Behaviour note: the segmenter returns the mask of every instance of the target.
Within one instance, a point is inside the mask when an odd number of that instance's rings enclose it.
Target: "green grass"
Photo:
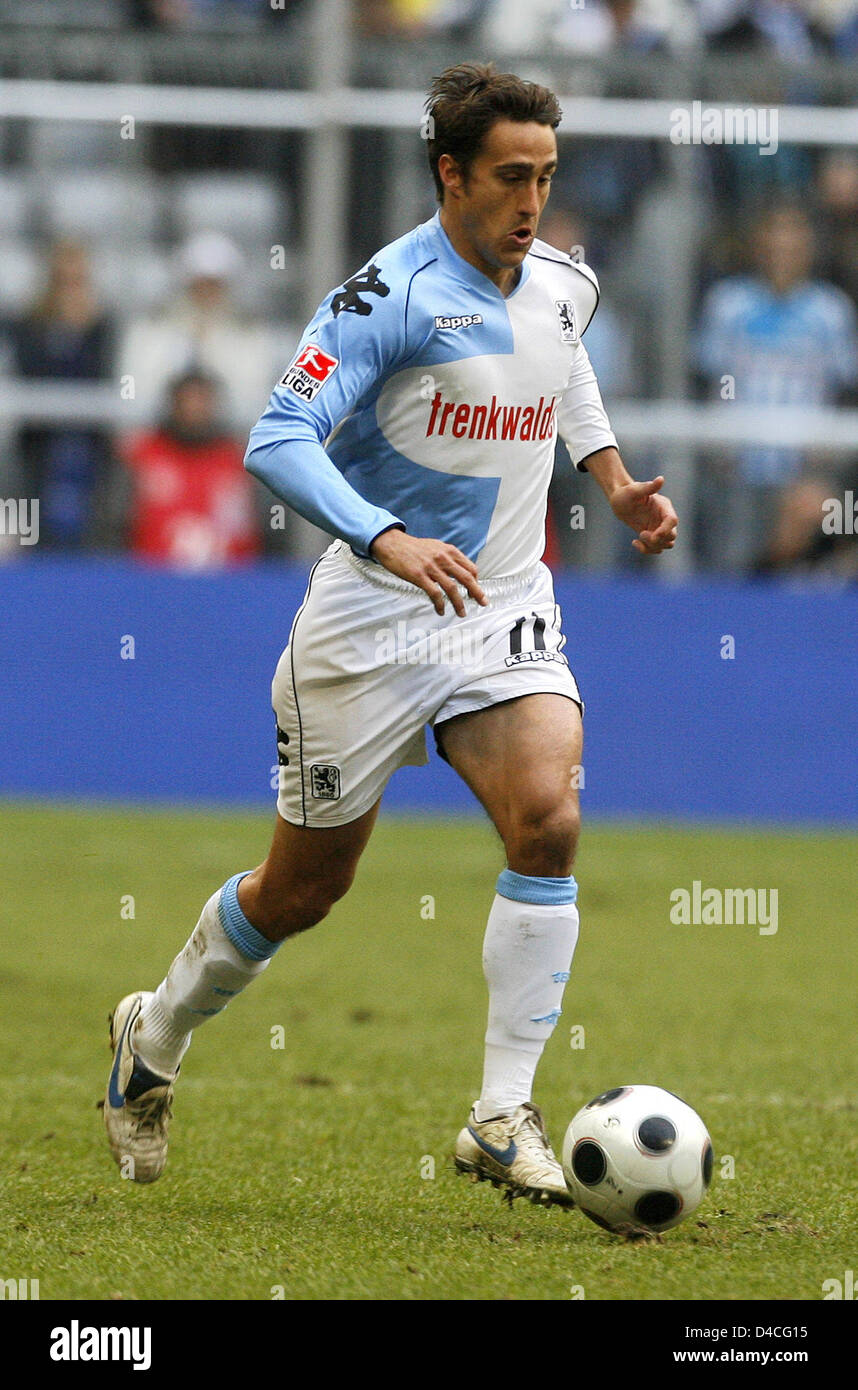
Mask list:
[[[278,1285],[289,1299],[568,1299],[575,1284],[591,1299],[820,1299],[822,1281],[858,1267],[855,1116],[856,838],[608,825],[587,828],[577,865],[583,930],[562,1018],[541,1063],[537,1092],[557,1147],[571,1113],[600,1090],[631,1080],[659,1084],[684,1096],[705,1116],[719,1156],[732,1155],[736,1178],[724,1179],[717,1160],[712,1191],[699,1212],[659,1242],[630,1244],[603,1232],[576,1213],[504,1204],[488,1184],[473,1186],[452,1171],[450,1151],[479,1083],[485,1006],[479,950],[501,852],[490,830],[475,821],[381,821],[354,888],[325,924],[285,946],[261,980],[195,1037],[178,1086],[170,1161],[164,1179],[149,1188],[122,1181],[109,1156],[98,1109],[109,1065],[106,1014],[124,992],[155,985],[192,928],[202,903],[228,874],[258,862],[268,845],[269,817],[12,806],[3,809],[0,839],[0,1066],[1,1278],[39,1278],[41,1299],[269,1299]],[[777,887],[780,930],[763,937],[752,926],[671,926],[667,895],[696,878],[708,885]],[[585,1026],[584,1050],[569,1048],[571,1026]],[[134,896],[135,919],[122,919],[121,899]],[[435,920],[420,916],[426,894],[435,897]],[[285,1049],[270,1046],[275,1025],[285,1028]]]

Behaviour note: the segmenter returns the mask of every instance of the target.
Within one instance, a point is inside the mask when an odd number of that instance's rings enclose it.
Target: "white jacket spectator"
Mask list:
[[[166,383],[186,370],[202,370],[220,379],[229,425],[245,433],[256,420],[271,391],[285,350],[281,343],[279,353],[269,330],[241,316],[231,302],[231,286],[241,271],[243,257],[233,243],[220,233],[206,232],[193,237],[181,251],[178,263],[181,295],[154,317],[132,320],[126,332],[120,353],[122,377],[133,377],[135,404],[142,415],[151,417],[160,410]]]
[[[632,31],[642,39],[651,35],[652,42],[669,34],[682,38],[688,28],[688,17],[678,0],[639,0],[633,4],[615,7],[604,0],[542,0],[494,0],[482,26],[481,39],[492,52],[498,54],[517,54],[521,52],[535,52],[549,43],[571,53],[596,55],[607,52],[619,44],[630,41]]]

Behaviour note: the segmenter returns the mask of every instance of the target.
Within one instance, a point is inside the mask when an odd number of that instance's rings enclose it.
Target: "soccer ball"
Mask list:
[[[704,1123],[692,1108],[672,1093],[650,1085],[616,1087],[597,1096],[577,1113],[567,1129],[562,1150],[562,1167],[570,1190],[582,1212],[606,1230],[627,1234],[663,1232],[678,1224],[698,1207],[710,1183],[714,1158],[712,1144]]]

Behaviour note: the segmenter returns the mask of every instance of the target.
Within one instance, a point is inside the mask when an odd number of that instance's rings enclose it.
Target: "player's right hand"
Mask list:
[[[414,537],[397,528],[382,532],[371,544],[370,553],[375,560],[392,573],[421,589],[428,595],[437,613],[445,613],[445,597],[449,599],[457,615],[465,617],[465,608],[460,586],[481,605],[486,606],[488,601],[478,581],[476,565],[455,546],[436,539]]]

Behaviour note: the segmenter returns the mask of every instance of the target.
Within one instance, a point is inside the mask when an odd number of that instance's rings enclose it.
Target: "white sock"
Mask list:
[[[238,905],[236,887],[243,874],[238,874],[209,899],[188,942],[172,963],[167,975],[144,1006],[133,1033],[132,1047],[142,1063],[159,1076],[174,1076],[190,1043],[192,1031],[218,1012],[264,970],[280,943],[270,942],[252,927]]]
[[[578,937],[577,886],[573,877],[562,879],[532,878],[506,870],[499,876],[497,893],[488,920],[483,949],[483,968],[490,992],[482,1092],[474,1110],[478,1122],[510,1112],[531,1098],[534,1075],[546,1042],[556,1024]]]

